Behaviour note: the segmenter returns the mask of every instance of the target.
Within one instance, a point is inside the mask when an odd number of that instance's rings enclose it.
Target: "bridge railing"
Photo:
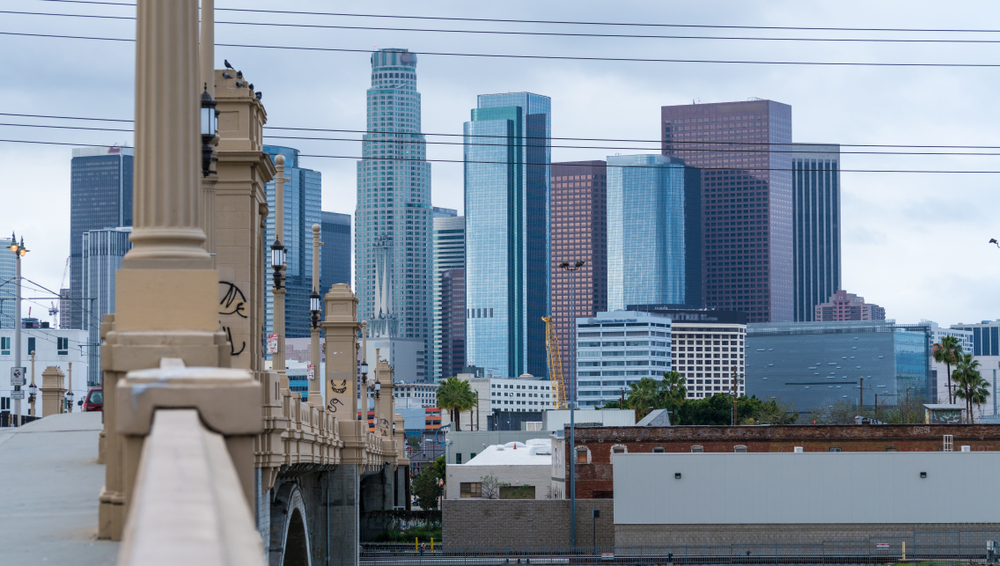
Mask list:
[[[129,515],[125,528],[118,564],[124,566],[155,564],[181,564],[188,566],[204,564],[265,566],[263,546],[224,437],[207,429],[202,423],[198,411],[193,409],[159,409],[154,412],[152,426],[143,443]]]

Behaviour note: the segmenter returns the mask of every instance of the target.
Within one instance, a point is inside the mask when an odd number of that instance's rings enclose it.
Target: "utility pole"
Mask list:
[[[19,244],[17,243],[16,235],[12,234],[10,249],[15,255],[15,290],[14,341],[14,368],[21,368],[21,331],[22,327],[21,314],[21,258],[28,250],[24,247],[23,235]],[[16,426],[20,426],[21,422],[21,398],[17,398],[15,401]],[[18,391],[23,398],[23,390]]]
[[[31,368],[31,382],[29,387],[30,417],[36,417],[36,392],[37,388],[35,382],[35,350],[29,351]]]
[[[860,378],[859,393],[859,409],[863,409],[863,392],[864,388],[863,383],[864,379],[862,375]]]
[[[737,393],[737,368],[734,364],[732,367],[732,401],[733,405],[732,412],[732,426],[736,426],[738,422]]]
[[[321,307],[321,298],[319,294],[319,249],[322,244],[320,240],[321,225],[315,223],[312,227],[312,291],[310,298],[311,327],[310,332],[310,362],[313,367],[311,379],[309,383],[309,404],[316,407],[322,407],[323,405],[320,389],[320,337],[319,318]]]

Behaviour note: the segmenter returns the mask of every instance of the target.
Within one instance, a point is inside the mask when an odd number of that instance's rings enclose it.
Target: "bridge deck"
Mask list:
[[[114,564],[120,543],[96,540],[98,495],[104,480],[104,466],[96,464],[99,434],[102,426],[100,413],[74,413],[47,417],[20,428],[0,428],[0,555],[0,564],[70,564],[82,566]]]

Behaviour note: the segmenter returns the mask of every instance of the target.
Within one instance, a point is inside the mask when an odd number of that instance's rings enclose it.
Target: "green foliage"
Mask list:
[[[707,398],[699,399],[688,399],[677,411],[674,423],[680,425],[707,425],[724,426],[732,424],[732,397],[720,393]],[[790,406],[783,405],[774,400],[762,401],[752,396],[737,398],[737,410],[740,424],[791,424],[797,421],[797,415],[790,410]]]
[[[677,372],[663,373],[663,379],[658,381],[648,377],[644,377],[637,382],[632,384],[626,395],[625,406],[635,410],[636,421],[641,420],[653,409],[667,409],[676,415],[678,409],[686,400],[686,394],[685,379]],[[614,401],[615,406],[620,405],[620,401]]]
[[[411,490],[417,500],[417,504],[421,509],[428,510],[436,510],[438,507],[438,499],[443,494],[444,486],[437,483],[439,479],[443,480],[446,476],[445,471],[445,465],[444,457],[437,457],[433,465],[427,466],[417,475],[412,478]]]
[[[963,354],[959,353],[956,359],[956,367],[953,376],[955,387],[954,397],[965,400],[967,420],[969,424],[973,424],[973,407],[985,404],[990,393],[989,389],[990,383],[982,377],[979,370],[980,362],[974,359],[973,354]]]
[[[932,355],[935,361],[946,364],[947,374],[947,386],[949,398],[949,403],[954,403],[951,366],[957,364],[962,355],[962,350],[957,337],[948,335],[950,336],[943,336],[940,342],[932,345]]]
[[[471,389],[469,382],[455,377],[450,377],[441,382],[436,393],[438,407],[449,411],[453,425],[452,430],[460,431],[460,421],[459,417],[461,412],[473,409],[477,405],[478,397]]]
[[[799,422],[805,424],[840,425],[856,424],[856,416],[873,419],[889,424],[923,424],[925,420],[924,401],[921,397],[914,395],[905,395],[897,398],[896,404],[886,406],[881,402],[877,408],[868,406],[859,408],[856,402],[848,400],[841,400],[829,405],[823,406],[810,413],[803,414]]]

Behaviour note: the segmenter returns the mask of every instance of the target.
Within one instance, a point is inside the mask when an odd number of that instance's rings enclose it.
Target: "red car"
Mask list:
[[[82,402],[83,412],[103,412],[103,391],[101,387],[88,389],[86,396]]]

